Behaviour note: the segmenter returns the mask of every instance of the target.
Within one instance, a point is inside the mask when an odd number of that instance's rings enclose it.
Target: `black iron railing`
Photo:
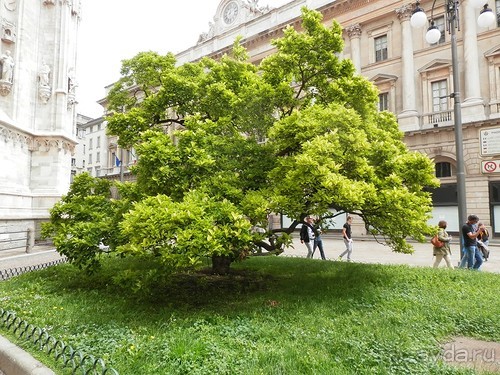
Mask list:
[[[120,375],[115,369],[107,366],[103,360],[75,349],[64,342],[49,335],[46,330],[35,326],[29,323],[16,315],[15,312],[5,310],[0,307],[0,325],[11,331],[18,337],[30,342],[40,350],[44,351],[53,356],[56,361],[62,364],[63,368],[70,367],[73,375],[79,374],[86,375]],[[24,273],[43,269],[63,263],[67,262],[66,257],[58,260],[33,266],[21,267],[4,270],[0,270],[0,280],[4,280]]]

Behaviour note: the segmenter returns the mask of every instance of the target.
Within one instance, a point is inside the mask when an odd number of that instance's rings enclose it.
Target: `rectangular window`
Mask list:
[[[428,189],[432,194],[432,200],[434,206],[452,205],[457,204],[458,200],[457,185],[455,184],[443,184],[439,187],[434,189]]]
[[[93,149],[93,139],[91,139],[93,138],[89,139],[89,151]]]
[[[450,177],[451,177],[452,173],[452,168],[450,163],[446,162],[439,162],[435,164],[435,175],[437,178]]]
[[[96,148],[100,148],[101,138],[100,136],[97,137]]]
[[[101,129],[101,124],[98,124],[98,131],[102,130]]]
[[[497,26],[500,27],[500,0],[496,0],[495,4],[497,20]]]
[[[432,104],[433,112],[448,111],[448,95],[447,80],[442,80],[440,81],[432,82]]]
[[[445,19],[443,15],[442,17],[438,17],[434,19],[434,26],[438,28],[441,33],[441,36],[438,42],[432,45],[434,45],[441,44],[445,42]]]
[[[385,60],[387,60],[388,56],[387,43],[387,35],[383,35],[374,39],[375,47],[375,61],[377,62]]]
[[[500,182],[490,182],[490,201],[491,203],[500,204]]]
[[[88,163],[91,164],[93,163],[93,157],[92,156],[94,155],[90,154],[89,153],[88,159]]]
[[[389,109],[388,96],[390,94],[386,93],[383,93],[379,94],[379,111],[384,111]]]
[[[96,155],[96,163],[99,163],[100,161],[100,152],[97,152]]]
[[[76,166],[76,160],[77,159],[73,158],[71,160],[71,166],[74,166],[72,167]]]
[[[83,148],[83,153],[85,156],[86,150],[86,146],[84,143]]]

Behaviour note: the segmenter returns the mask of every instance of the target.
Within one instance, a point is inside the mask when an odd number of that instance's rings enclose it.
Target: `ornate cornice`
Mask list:
[[[361,26],[359,24],[355,24],[347,27],[345,29],[347,33],[349,38],[358,38],[361,36],[362,32]]]
[[[30,151],[42,151],[47,152],[54,148],[73,154],[75,149],[75,143],[72,141],[64,137],[55,135],[54,136],[48,135],[35,135],[11,128],[0,124],[0,141],[4,141],[6,143],[11,143],[14,145],[18,145],[22,148],[26,147]]]
[[[409,4],[406,4],[396,9],[395,11],[398,17],[398,18],[401,22],[407,20],[409,20],[412,14],[413,14],[414,6],[413,6]]]
[[[28,134],[0,125],[0,140],[2,140],[6,143],[19,144],[22,148],[26,147],[30,150],[32,142],[32,137]]]
[[[367,6],[369,4],[377,2],[377,0],[347,0],[345,1],[336,1],[326,5],[318,9],[317,10],[326,15],[333,13],[336,15],[348,13]]]
[[[71,152],[69,153],[74,154],[75,147],[75,143],[71,142],[66,139],[59,137],[53,136],[35,136],[32,141],[32,147],[31,151],[37,151],[48,152],[52,149],[56,149],[60,151],[64,151],[64,153]]]

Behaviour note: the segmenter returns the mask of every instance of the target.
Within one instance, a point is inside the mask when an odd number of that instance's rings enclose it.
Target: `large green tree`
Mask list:
[[[159,256],[163,261],[182,267],[199,264],[204,257],[211,257],[216,265],[227,265],[255,250],[280,253],[290,241],[290,234],[307,213],[325,218],[343,212],[359,215],[373,233],[385,236],[387,243],[396,251],[409,252],[413,249],[406,241],[407,236],[421,241],[431,230],[426,223],[431,213],[431,198],[424,188],[437,186],[432,162],[425,155],[407,150],[394,115],[377,111],[377,91],[371,83],[356,73],[351,61],[339,58],[343,45],[340,25],[334,21],[331,27],[323,26],[320,13],[303,8],[301,33],[290,26],[285,29],[283,37],[272,42],[277,50],[257,66],[248,62],[248,56],[237,40],[231,53],[217,61],[208,58],[178,66],[173,56],[146,52],[123,62],[122,77],[108,95],[109,110],[108,127],[110,133],[118,136],[121,147],[134,147],[139,157],[138,163],[132,170],[137,180],[121,207],[131,207],[116,225],[121,229],[112,236],[115,249],[127,254]],[[285,214],[294,220],[290,227],[263,231],[255,228],[268,228],[268,216],[273,213]]]

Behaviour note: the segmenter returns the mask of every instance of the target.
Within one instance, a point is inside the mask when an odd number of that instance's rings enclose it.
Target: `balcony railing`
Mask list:
[[[423,115],[424,127],[431,126],[435,127],[437,126],[450,125],[454,122],[453,110],[445,110],[447,111],[442,111],[429,113]]]

